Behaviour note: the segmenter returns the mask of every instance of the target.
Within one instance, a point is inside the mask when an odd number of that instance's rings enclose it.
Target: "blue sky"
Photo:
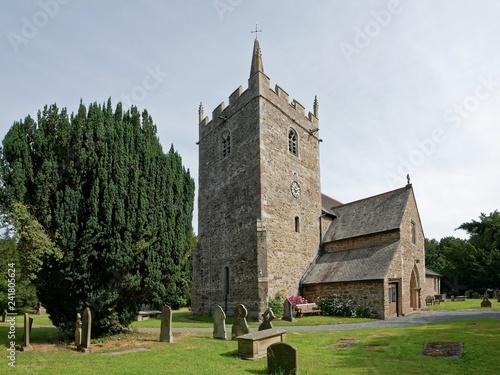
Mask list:
[[[500,174],[498,150],[500,143],[500,51],[498,47],[500,3],[494,0],[467,1],[463,0],[302,1],[224,0],[190,1],[5,0],[0,3],[0,82],[1,88],[0,135],[2,139],[14,121],[37,113],[44,105],[54,103],[73,112],[80,103],[105,102],[110,96],[114,104],[120,101],[148,109],[158,127],[158,135],[165,151],[173,144],[196,179],[198,168],[198,106],[201,101],[207,115],[241,84],[246,89],[256,22],[262,31],[258,36],[262,50],[264,67],[273,88],[276,83],[311,112],[315,94],[319,102],[322,192],[345,203],[404,186],[409,172],[413,184],[426,237],[464,236],[463,232],[454,230],[462,223],[499,208]]]

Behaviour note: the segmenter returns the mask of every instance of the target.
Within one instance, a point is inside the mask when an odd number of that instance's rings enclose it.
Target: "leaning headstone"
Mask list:
[[[167,342],[172,343],[173,341],[172,328],[172,311],[170,307],[168,306],[164,306],[162,310],[161,317],[161,325],[160,338],[160,342]]]
[[[275,316],[271,308],[269,308],[264,312],[263,317],[263,321],[259,327],[258,330],[260,331],[273,328],[271,321],[275,318]]]
[[[77,348],[77,350],[80,350],[81,346],[82,338],[82,325],[81,314],[77,312],[77,316],[75,324],[75,344]]]
[[[296,319],[293,318],[293,306],[291,302],[287,299],[285,299],[283,307],[283,309],[284,307],[282,320],[292,322]]]
[[[29,313],[25,313],[24,316],[24,333],[22,341],[23,341],[21,347],[21,351],[28,351],[32,350],[32,347],[30,343],[30,336],[33,319],[29,317]]]
[[[225,323],[226,315],[223,310],[221,306],[217,306],[212,314],[214,326],[213,337],[215,339],[220,339],[225,340],[227,339],[226,334],[226,330]]]
[[[2,315],[2,322],[6,322],[7,316],[7,311],[5,308]]]
[[[249,328],[246,319],[248,313],[246,308],[242,303],[236,306],[234,313],[234,321],[232,327],[232,340],[235,340],[239,336],[249,333]]]
[[[88,353],[92,352],[90,345],[91,341],[91,330],[92,318],[90,308],[87,307],[84,311],[82,317],[82,327],[81,344],[77,351]]]
[[[492,305],[487,296],[485,295],[482,302],[481,303],[481,307],[491,308],[492,306]]]
[[[271,374],[295,375],[299,375],[298,361],[298,357],[297,348],[285,342],[280,342],[270,345],[267,349],[267,357],[268,373]]]

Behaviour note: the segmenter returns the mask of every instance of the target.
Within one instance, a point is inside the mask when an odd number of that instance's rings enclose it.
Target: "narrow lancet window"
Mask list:
[[[225,157],[229,156],[231,152],[231,141],[229,132],[225,132],[222,137],[221,146],[222,144],[222,156]]]
[[[294,129],[290,129],[288,135],[288,145],[289,153],[291,153],[293,155],[298,156],[298,139],[296,131]]]

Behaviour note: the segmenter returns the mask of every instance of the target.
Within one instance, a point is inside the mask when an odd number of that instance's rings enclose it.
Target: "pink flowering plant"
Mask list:
[[[295,308],[297,304],[304,304],[308,303],[307,299],[301,296],[291,296],[289,297],[288,298],[289,302],[291,303],[294,308]]]

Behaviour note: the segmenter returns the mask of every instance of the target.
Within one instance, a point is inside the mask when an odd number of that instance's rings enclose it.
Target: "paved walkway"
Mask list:
[[[363,323],[342,324],[328,325],[304,326],[275,326],[278,328],[283,328],[290,332],[307,331],[349,330],[384,327],[394,327],[416,325],[422,325],[430,323],[458,320],[477,319],[495,319],[500,320],[500,310],[460,310],[458,311],[417,311],[403,317],[399,317],[386,320],[380,320]],[[214,328],[173,328],[172,332],[212,332]],[[137,330],[141,332],[159,332],[160,328],[138,328]],[[257,328],[251,328],[251,331],[257,331]]]

